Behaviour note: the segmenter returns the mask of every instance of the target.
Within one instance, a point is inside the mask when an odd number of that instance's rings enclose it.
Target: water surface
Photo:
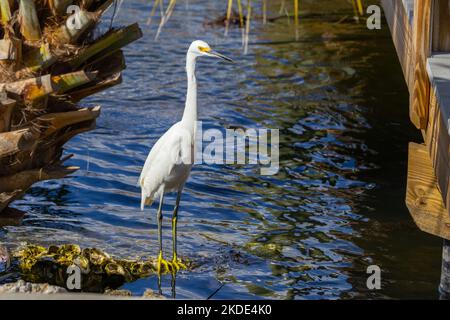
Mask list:
[[[157,254],[156,206],[142,213],[139,209],[140,197],[136,182],[150,148],[160,135],[182,116],[186,86],[184,67],[186,49],[191,41],[200,38],[236,60],[235,66],[205,59],[198,62],[199,115],[206,128],[222,128],[237,125],[247,128],[280,128],[280,172],[274,176],[261,176],[256,166],[197,165],[183,193],[179,223],[179,253],[201,264],[196,270],[177,274],[176,297],[204,299],[224,283],[214,298],[242,299],[436,298],[440,267],[440,241],[419,231],[412,222],[404,203],[408,141],[421,141],[408,119],[408,94],[386,23],[377,31],[366,30],[364,24],[340,19],[353,13],[348,1],[302,1],[303,13],[298,42],[286,18],[264,25],[259,21],[253,22],[248,55],[243,55],[239,29],[231,28],[228,38],[223,37],[223,28],[206,25],[207,20],[224,14],[225,1],[181,1],[157,43],[153,40],[157,25],[144,25],[150,9],[147,1],[124,1],[115,23],[121,26],[139,21],[145,34],[143,38],[125,49],[127,64],[123,84],[83,101],[87,105],[102,104],[102,112],[95,130],[76,137],[67,144],[67,152],[75,155],[68,163],[82,168],[70,178],[36,184],[14,207],[27,212],[21,225],[0,228],[0,241],[13,248],[22,242],[43,244],[70,243],[98,247],[123,258],[144,257]],[[382,291],[369,291],[366,287],[366,267],[373,263],[382,268]],[[169,257],[171,250],[170,217],[174,199],[171,195],[165,205],[164,249]],[[138,296],[147,288],[157,289],[156,277],[149,277],[124,286]],[[171,277],[162,278],[164,294],[171,295]],[[278,4],[274,0],[270,9],[277,16]]]

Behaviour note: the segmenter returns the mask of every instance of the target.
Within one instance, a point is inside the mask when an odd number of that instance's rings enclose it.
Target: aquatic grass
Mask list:
[[[158,7],[160,8],[160,15],[161,17],[157,32],[155,36],[155,40],[157,40],[164,26],[169,20],[175,8],[177,0],[170,0],[166,10],[164,10],[164,0],[154,0],[153,2],[153,6],[149,17],[147,21],[147,25],[150,25]]]
[[[228,3],[227,12],[225,24],[226,24],[225,29],[225,36],[229,35],[228,34],[229,24],[231,16],[232,10],[233,0],[228,0]]]
[[[242,0],[236,0],[239,17],[239,27],[241,28],[242,44],[246,54],[248,51],[249,36],[250,32],[251,16],[255,4],[251,0],[247,0],[246,15],[244,15]],[[158,7],[160,8],[160,21],[155,38],[157,40],[163,28],[170,18],[174,11],[177,1],[178,0],[168,0],[168,4],[166,9],[164,9],[164,0],[153,0],[153,4],[147,24],[150,25]],[[279,14],[286,14],[288,26],[291,24],[291,17],[293,14],[294,21],[295,39],[298,40],[299,36],[300,20],[299,16],[300,8],[300,0],[292,0],[293,9],[293,13],[290,13],[287,7],[286,0],[281,0]],[[225,18],[225,25],[224,36],[228,35],[233,12],[233,0],[223,1],[227,3]],[[354,12],[355,18],[358,21],[364,14],[363,4],[362,0],[351,0]],[[268,8],[268,0],[260,0],[263,24],[266,24],[268,20],[267,12]]]
[[[295,28],[296,40],[298,40],[299,36],[299,31],[298,33],[299,27],[299,2],[298,0],[294,0],[294,20]]]
[[[161,4],[159,3],[163,0],[155,0],[153,4],[153,6],[149,17],[147,21],[147,25],[150,25],[153,17],[156,12],[156,8]]]
[[[248,42],[250,29],[251,15],[252,7],[251,0],[247,0],[247,12],[245,26],[244,30],[244,18],[241,0],[237,0],[238,11],[239,17],[239,25],[242,30],[242,43],[244,50],[245,55],[248,51]],[[233,0],[228,0],[228,3],[225,24],[225,36],[229,35],[228,34],[229,26],[232,12]],[[262,0],[263,6],[263,22],[266,23],[266,10],[267,6],[266,0]]]
[[[240,27],[243,28],[244,26],[244,19],[242,5],[241,0],[237,0],[238,7],[238,11],[239,17]]]
[[[244,46],[244,19],[242,5],[241,0],[237,0],[238,10],[239,20],[239,24],[241,31],[242,37],[241,35],[242,41],[242,46]]]
[[[285,11],[285,0],[281,0],[280,11],[279,9],[279,14],[283,14]]]
[[[359,19],[364,16],[364,12],[362,0],[351,0],[352,4],[354,13],[354,16],[355,20],[359,22]]]
[[[362,0],[356,0],[358,9],[359,15],[362,16],[364,15],[363,4],[362,5]]]
[[[176,6],[177,0],[170,0],[166,9],[164,9],[164,0],[153,0],[153,5],[149,17],[147,21],[147,25],[150,25],[157,11],[158,6],[160,9],[160,21],[155,38],[157,40],[163,28],[170,18]],[[246,16],[244,16],[242,1],[240,0],[236,0],[238,9],[239,19],[239,25],[242,30],[242,42],[245,52],[248,52],[248,42],[250,30],[251,16],[253,8],[251,0],[247,0],[247,9]],[[227,5],[225,21],[225,29],[224,33],[226,37],[229,31],[231,16],[233,12],[233,0],[228,0]],[[294,17],[296,29],[296,38],[298,39],[299,16],[298,12],[299,6],[299,0],[294,0]],[[268,3],[267,0],[261,0],[262,8],[262,16],[263,24],[267,24],[267,7]],[[284,11],[288,19],[290,16],[289,12],[286,7],[285,0],[282,0],[281,5],[280,12]]]
[[[174,10],[176,3],[177,0],[170,0],[169,4],[166,10],[162,16],[158,29],[156,34],[155,39],[156,40],[158,39],[163,27],[165,27],[164,26],[170,18]]]
[[[354,13],[354,16],[356,20],[359,20],[359,16],[356,2],[355,0],[352,0],[352,5]]]
[[[266,24],[267,22],[267,13],[266,15],[267,7],[267,3],[266,1],[268,0],[262,0],[262,4],[263,18],[263,24]]]
[[[252,8],[251,4],[251,0],[247,0],[247,14],[246,25],[244,43],[244,54],[247,54],[248,52],[248,46],[250,29],[251,19],[251,12]]]

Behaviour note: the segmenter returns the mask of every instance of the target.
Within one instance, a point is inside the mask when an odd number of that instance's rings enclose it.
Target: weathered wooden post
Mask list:
[[[381,0],[394,42],[403,70],[410,95],[410,117],[415,126],[420,129],[424,139],[424,144],[410,143],[408,155],[408,176],[406,198],[406,204],[412,217],[419,228],[423,231],[444,239],[443,248],[441,281],[439,287],[441,298],[450,299],[450,158],[450,100],[449,96],[450,80],[450,30],[447,25],[450,20],[450,4],[448,0]],[[413,5],[414,11],[411,19],[410,9]]]
[[[443,242],[442,261],[441,278],[439,288],[440,295],[440,299],[450,300],[450,241],[445,239],[444,240]]]
[[[449,162],[449,128],[445,125],[448,125],[449,121],[448,111],[450,106],[450,100],[445,97],[448,95],[448,85],[450,82],[449,72],[450,62],[450,31],[448,24],[450,17],[450,3],[446,0],[433,0],[432,4],[431,29],[431,42],[430,40],[432,58],[428,62],[428,69],[431,80],[431,91],[433,100],[437,100],[434,106],[438,105],[439,112],[436,116],[436,121],[439,135],[435,134],[435,138],[430,140],[435,142],[436,158],[433,162],[436,173],[440,178],[440,190],[442,194],[443,202],[446,207],[448,216],[450,213],[450,198],[449,194],[450,190],[448,181],[450,173],[448,168]],[[450,299],[450,241],[448,237],[443,239],[441,277],[439,286],[440,298],[446,300]],[[441,73],[447,75],[442,77]]]

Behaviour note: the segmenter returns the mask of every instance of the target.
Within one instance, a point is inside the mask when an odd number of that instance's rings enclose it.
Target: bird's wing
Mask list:
[[[143,185],[143,179],[148,171],[155,156],[156,155],[163,144],[165,137],[169,132],[168,130],[164,135],[160,137],[151,149],[148,155],[142,170],[138,181],[138,185],[142,187]]]
[[[148,156],[141,174],[139,181],[140,186],[150,195],[157,191],[166,178],[170,175],[175,165],[189,160],[188,158],[191,154],[191,147],[192,143],[190,133],[178,123],[177,123],[168,130],[156,143],[150,152]]]

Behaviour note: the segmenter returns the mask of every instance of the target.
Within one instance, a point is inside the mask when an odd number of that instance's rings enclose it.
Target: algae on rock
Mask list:
[[[47,248],[35,245],[28,245],[14,252],[14,256],[17,260],[17,265],[23,279],[30,282],[39,283],[43,282],[63,287],[65,288],[69,274],[67,273],[68,267],[74,265],[80,268],[81,274],[81,291],[90,292],[103,292],[107,289],[115,289],[126,283],[148,276],[156,272],[156,260],[154,259],[143,261],[139,261],[120,259],[116,259],[100,249],[94,248],[88,248],[82,249],[77,245],[69,244],[58,246],[51,246]]]

